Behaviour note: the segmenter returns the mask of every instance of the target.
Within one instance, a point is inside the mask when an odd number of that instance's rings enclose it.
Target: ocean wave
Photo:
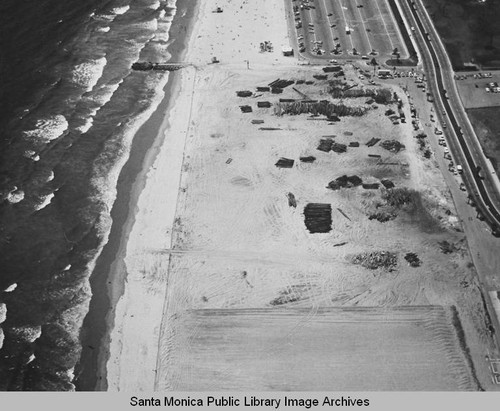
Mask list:
[[[33,150],[25,150],[23,154],[24,157],[36,162],[40,160],[40,156]]]
[[[15,189],[17,190],[10,192],[7,196],[7,202],[8,200],[11,204],[15,204],[18,203],[23,200],[25,195],[24,192],[24,191]]]
[[[35,205],[34,209],[37,211],[38,211],[44,208],[51,203],[52,198],[54,197],[54,193],[50,193],[50,194],[43,196],[42,195],[39,199],[40,203],[36,205]]]
[[[105,68],[107,61],[105,57],[100,57],[102,58],[87,61],[78,65],[74,67],[72,74],[71,80],[73,83],[85,88],[86,88],[86,91],[91,91],[97,83],[101,77]]]
[[[118,7],[112,9],[111,12],[112,13],[115,15],[122,15],[126,13],[130,8],[129,4],[124,6]]]
[[[38,142],[49,142],[58,138],[68,129],[68,123],[66,119],[63,115],[59,114],[38,120],[35,125],[35,129],[25,131],[24,134],[25,136]]]
[[[105,33],[110,31],[110,27],[108,26],[103,26],[105,27],[100,27],[95,31]]]

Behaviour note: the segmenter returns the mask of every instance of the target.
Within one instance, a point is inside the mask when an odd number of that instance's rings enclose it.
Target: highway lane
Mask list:
[[[500,220],[500,215],[494,201],[499,205],[497,188],[488,177],[484,180],[479,177],[476,164],[480,164],[484,171],[488,170],[484,163],[484,157],[478,152],[477,148],[469,148],[472,139],[469,133],[467,141],[462,132],[462,126],[464,119],[460,114],[460,101],[457,96],[447,95],[447,87],[452,90],[446,75],[450,75],[451,81],[455,81],[450,73],[442,73],[443,55],[439,59],[438,55],[445,51],[436,52],[434,45],[426,35],[427,31],[417,12],[412,6],[411,0],[405,0],[401,2],[407,16],[417,30],[413,33],[422,53],[423,62],[426,69],[429,85],[433,85],[434,95],[440,119],[448,122],[451,126],[447,133],[450,137],[450,147],[457,164],[461,164],[464,169],[464,179],[471,195],[476,196],[475,201],[478,207],[486,218],[493,230]],[[443,110],[448,114],[444,118],[441,114]]]

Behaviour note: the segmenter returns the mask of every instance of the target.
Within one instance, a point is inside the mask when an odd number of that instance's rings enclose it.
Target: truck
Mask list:
[[[461,174],[463,173],[463,169],[461,165],[457,165],[456,168],[456,169],[460,175]]]

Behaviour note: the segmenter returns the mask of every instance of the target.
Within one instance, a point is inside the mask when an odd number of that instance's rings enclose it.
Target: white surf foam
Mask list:
[[[51,193],[45,196],[41,196],[40,201],[41,199],[41,203],[40,203],[34,207],[36,211],[38,211],[42,209],[48,205],[51,201],[54,196],[54,193]]]
[[[60,137],[68,128],[68,123],[66,119],[63,115],[58,114],[53,116],[38,120],[35,125],[35,129],[26,131],[24,132],[25,136],[33,139],[38,142],[42,142],[46,143],[56,139]]]
[[[112,14],[117,15],[122,15],[126,13],[130,8],[130,6],[129,5],[125,5],[127,6],[117,7],[112,9],[111,12]]]
[[[87,91],[91,91],[101,77],[105,66],[106,66],[107,62],[106,57],[100,57],[102,58],[87,61],[76,66],[73,71],[71,80],[73,83],[85,88]]]

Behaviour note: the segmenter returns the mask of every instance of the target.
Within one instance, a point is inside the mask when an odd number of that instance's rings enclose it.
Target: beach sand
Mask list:
[[[100,351],[99,389],[114,391],[193,390],[193,379],[182,373],[183,356],[190,350],[179,346],[197,338],[196,310],[267,310],[276,305],[298,310],[290,328],[294,330],[322,307],[341,306],[379,307],[443,305],[456,307],[462,323],[450,338],[448,357],[460,362],[460,369],[467,369],[466,382],[449,380],[441,387],[474,389],[477,372],[482,383],[489,378],[483,369],[474,369],[469,361],[481,359],[486,338],[480,331],[482,315],[479,291],[476,285],[465,290],[462,284],[475,284],[474,275],[448,190],[434,164],[424,163],[413,138],[411,123],[394,127],[383,114],[383,107],[357,119],[347,118],[332,127],[323,121],[307,121],[305,116],[276,117],[271,109],[256,109],[252,114],[242,114],[237,105],[250,104],[255,107],[255,99],[236,98],[236,90],[253,90],[278,78],[310,79],[315,69],[302,67],[299,60],[281,55],[281,47],[289,45],[284,1],[228,1],[222,13],[212,13],[218,2],[211,0],[200,2],[184,61],[191,65],[177,72],[169,104],[152,150],[147,154],[143,171],[133,186],[128,215],[110,273],[109,293],[116,304],[107,319],[109,334]],[[359,173],[369,183],[389,176],[396,184],[422,191],[424,204],[433,210],[429,215],[407,216],[383,224],[367,219],[367,214],[381,198],[374,192],[358,190],[334,193],[324,187],[339,175]],[[302,209],[309,202],[332,203],[334,231],[325,235],[310,235],[304,228]],[[349,262],[351,254],[375,250],[393,250],[401,254],[396,272],[371,271]],[[375,131],[387,139],[399,139],[408,149],[397,155],[389,155],[380,147],[374,149],[391,165],[381,166],[368,160],[366,143]],[[348,131],[362,144],[358,152],[341,155],[316,151],[320,135],[336,134],[339,142],[349,142]],[[456,243],[461,250],[452,256],[441,254],[436,242],[446,239]],[[424,263],[421,268],[408,267],[402,256],[409,252],[417,252]],[[273,165],[279,157],[295,158],[297,164],[291,169],[278,169]],[[266,348],[265,331],[251,325],[258,347]],[[254,118],[265,119],[265,126],[280,129],[275,131],[261,131],[249,121]],[[299,164],[298,157],[311,154],[319,158],[313,165]],[[297,208],[289,207],[285,196],[292,190],[298,201]],[[258,44],[270,40],[275,51],[260,53]],[[394,389],[412,389],[411,381],[395,380]],[[320,97],[325,85],[303,90]],[[347,74],[348,81],[357,81],[357,70],[352,66]],[[470,356],[459,338],[464,327]],[[392,88],[402,96],[409,119],[408,101],[399,87]],[[274,389],[270,381],[261,381],[254,387]],[[357,388],[376,389],[376,377],[367,384]],[[282,97],[299,97],[289,87]],[[349,338],[367,338],[360,329]],[[332,355],[327,344],[320,344],[326,355]],[[276,387],[285,388],[291,373]],[[325,378],[311,369],[311,378]],[[213,56],[221,61],[217,64],[209,64]],[[213,389],[218,389],[215,369]],[[261,99],[277,99],[269,94]]]

